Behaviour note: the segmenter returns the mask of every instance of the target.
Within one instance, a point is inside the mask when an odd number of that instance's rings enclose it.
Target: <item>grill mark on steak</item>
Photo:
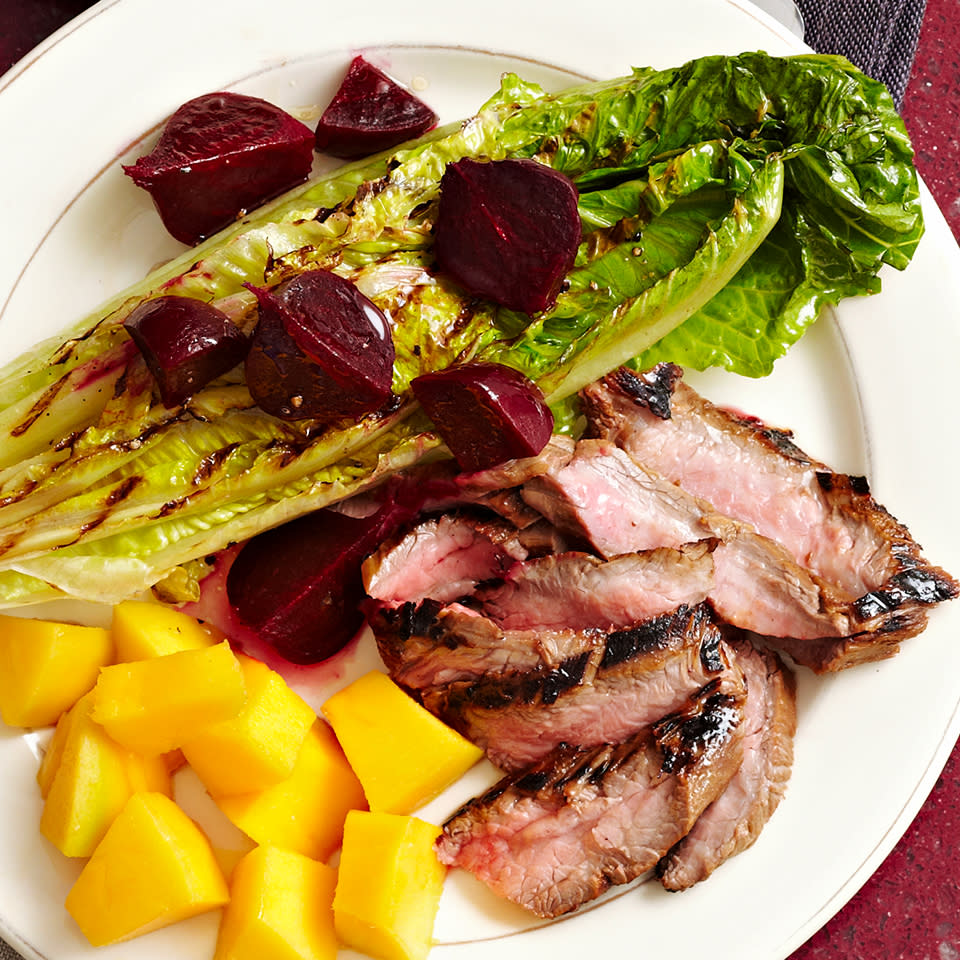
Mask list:
[[[724,862],[752,845],[776,809],[785,792],[793,761],[793,742],[797,724],[795,678],[773,651],[756,649],[745,637],[731,641],[736,664],[744,671],[747,693],[744,720],[744,761],[723,792],[702,814],[692,829],[658,864],[657,871],[664,888],[675,891],[685,889],[706,878]]]
[[[959,586],[947,573],[927,563],[906,527],[874,500],[864,479],[836,473],[798,448],[789,432],[774,430],[755,418],[741,416],[714,405],[680,380],[678,367],[664,363],[640,377],[644,385],[652,378],[673,391],[668,419],[651,410],[640,393],[623,387],[636,374],[621,370],[584,389],[581,396],[591,435],[612,439],[638,461],[712,504],[720,512],[752,524],[759,533],[781,543],[797,561],[854,597],[889,594],[888,602],[927,604],[957,596]],[[877,604],[865,603],[864,618],[876,616]],[[915,573],[901,582],[893,580],[908,570]]]
[[[637,372],[625,367],[620,367],[611,374],[619,389],[638,403],[644,406],[655,416],[661,419],[669,419],[671,415],[671,402],[675,383],[682,375],[682,369],[674,364],[663,363],[643,372]]]
[[[442,607],[427,601],[419,605],[409,604],[400,610],[414,609],[398,623],[393,615],[400,611],[377,610],[370,621],[381,656],[394,680],[412,691],[421,692],[457,681],[478,679],[482,677],[558,668],[563,662],[602,647],[604,634],[601,629],[573,630],[505,630],[488,618],[458,603]]]
[[[569,657],[553,668],[545,665],[520,673],[483,676],[473,681],[457,681],[420,692],[422,705],[484,750],[492,763],[504,770],[516,770],[538,760],[563,741],[586,746],[619,741],[665,714],[681,709],[718,678],[734,687],[743,682],[739,669],[731,667],[729,654],[709,605],[703,603],[692,609],[685,607],[635,626],[628,632],[614,630],[611,655],[608,634],[594,649]]]
[[[911,557],[902,561],[906,568],[890,577],[881,589],[869,592],[856,600],[857,613],[862,620],[868,620],[898,610],[913,601],[925,605],[931,605],[954,598],[957,588],[954,580],[937,568],[923,567],[912,568],[906,565],[914,561]]]
[[[688,831],[702,811],[720,794],[741,762],[743,693],[710,686],[684,712],[664,717],[623,742],[592,747],[561,745],[534,767],[505,778],[484,795],[468,802],[447,821],[435,847],[442,863],[469,869],[495,892],[543,918],[558,917],[597,897],[612,885],[626,883],[644,874]]]

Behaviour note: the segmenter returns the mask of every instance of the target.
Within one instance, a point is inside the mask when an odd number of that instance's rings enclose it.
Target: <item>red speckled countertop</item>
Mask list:
[[[924,806],[897,846],[855,897],[832,920],[791,956],[790,960],[960,960],[960,746],[954,750]],[[960,0],[928,0],[913,70],[901,109],[917,153],[917,168],[947,219],[955,237],[960,238]],[[0,74],[58,27],[90,5],[86,0],[1,0],[0,5]]]

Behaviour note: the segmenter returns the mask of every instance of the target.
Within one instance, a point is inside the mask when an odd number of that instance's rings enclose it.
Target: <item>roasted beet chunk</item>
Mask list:
[[[325,660],[346,646],[362,626],[363,619],[359,606],[364,596],[361,574],[361,561],[412,514],[406,509],[389,503],[370,516],[357,519],[326,508],[251,538],[240,550],[227,576],[227,596],[238,616],[281,656],[291,662],[305,664]]]
[[[123,169],[137,184],[149,191],[166,228],[179,241],[192,245],[216,232],[258,205],[305,180],[311,171],[313,135],[310,129],[278,107],[258,98],[227,92],[203,95],[182,105],[168,121],[154,150]]]
[[[209,304],[192,298],[173,296],[163,296],[141,303],[131,313],[123,324],[139,349],[158,386],[163,403],[170,407],[179,405],[208,383],[243,361],[249,347],[249,340],[226,315]]]
[[[331,272],[316,270],[285,282],[272,291],[253,288],[259,300],[259,318],[246,364],[247,384],[254,399],[263,410],[284,420],[311,418],[329,421],[348,416],[358,416],[379,409],[389,398],[395,352],[389,326],[382,312],[349,281]]]
[[[466,159],[448,165],[442,179],[434,248],[438,265],[469,293],[529,314],[548,309],[558,296],[565,275],[573,265],[581,235],[577,189],[566,176],[532,159],[483,162]]]
[[[345,159],[361,157],[391,148],[432,128],[437,123],[437,116],[428,106],[362,57],[357,55],[352,61],[338,91],[323,114],[316,129],[315,146],[317,150]]]
[[[492,467],[505,461],[539,454],[550,438],[553,427],[553,416],[536,384],[514,369],[496,363],[469,363],[422,375],[412,382],[413,392],[463,470],[471,472]]]

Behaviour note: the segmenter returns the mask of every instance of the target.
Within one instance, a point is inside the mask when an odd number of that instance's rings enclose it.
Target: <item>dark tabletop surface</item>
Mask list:
[[[820,52],[843,52],[866,71],[885,81],[902,105],[902,112],[916,151],[917,167],[958,240],[960,227],[960,0],[820,0],[799,0],[808,27],[807,42]],[[906,834],[862,889],[833,919],[790,957],[796,960],[960,960],[960,746],[954,750],[932,792]],[[53,31],[91,5],[83,0],[0,0],[0,75]],[[845,17],[854,23],[850,8],[870,9],[869,30],[860,23],[854,43],[845,36]]]

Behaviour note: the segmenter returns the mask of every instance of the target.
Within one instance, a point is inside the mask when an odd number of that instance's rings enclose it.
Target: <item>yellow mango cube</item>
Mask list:
[[[94,719],[103,725],[111,737],[130,749],[148,755],[165,753],[180,747],[206,727],[235,717],[244,706],[246,695],[242,670],[228,643],[223,642],[210,647],[179,652],[140,661],[116,664],[103,669],[94,689]]]
[[[161,757],[145,757],[132,753],[113,741],[91,717],[93,703],[92,693],[86,695],[61,720],[58,729],[64,732],[55,752],[48,751],[49,762],[41,786],[45,801],[40,822],[40,832],[66,856],[89,857],[132,794],[139,790],[152,790],[169,795],[172,790],[169,777]]]
[[[117,660],[121,662],[143,660],[188,650],[202,649],[213,645],[217,641],[196,619],[174,608],[157,602],[129,600],[117,604],[113,610],[111,631],[116,649]]]
[[[363,787],[371,811],[404,814],[413,812],[447,788],[481,758],[482,751],[417,703],[383,673],[371,671],[331,696],[322,708]]]
[[[319,861],[326,861],[340,845],[344,820],[349,810],[366,808],[366,804],[362,788],[329,727],[319,719],[311,728],[303,744],[291,776],[280,783],[259,792],[216,797],[217,805],[234,824],[256,843],[289,849]]]
[[[238,655],[248,697],[245,706],[234,718],[208,727],[182,746],[184,756],[212,796],[256,792],[281,782],[291,775],[308,732],[317,719],[315,712],[287,684],[281,675],[256,659]]]
[[[126,940],[226,904],[229,898],[228,888],[208,842],[198,826],[168,797],[155,793],[138,793],[131,797],[94,852],[65,899],[67,909],[91,944],[99,946]]]
[[[101,628],[0,615],[0,714],[7,725],[29,727],[54,725],[63,713],[95,685],[100,668],[114,661],[114,649],[110,632]]]
[[[131,793],[140,792],[158,792],[168,796],[172,796],[172,780],[166,756],[160,755],[144,755],[135,753],[131,751],[125,751],[126,770]]]
[[[424,960],[432,946],[432,933],[447,868],[439,862],[434,851],[434,843],[441,829],[415,817],[370,812],[354,811],[347,816],[334,901],[335,932],[346,946],[381,960]]]
[[[295,852],[261,845],[245,855],[235,867],[230,884],[231,898],[221,923],[214,960],[335,960],[338,946],[334,930],[332,906],[337,874],[335,869]]]
[[[92,697],[89,692],[59,718],[49,741],[38,769],[36,778],[42,798],[47,798],[54,776],[62,758],[65,745],[67,741],[71,730],[82,712],[79,708],[81,703],[87,702],[86,716],[89,716],[90,706],[92,702]]]

